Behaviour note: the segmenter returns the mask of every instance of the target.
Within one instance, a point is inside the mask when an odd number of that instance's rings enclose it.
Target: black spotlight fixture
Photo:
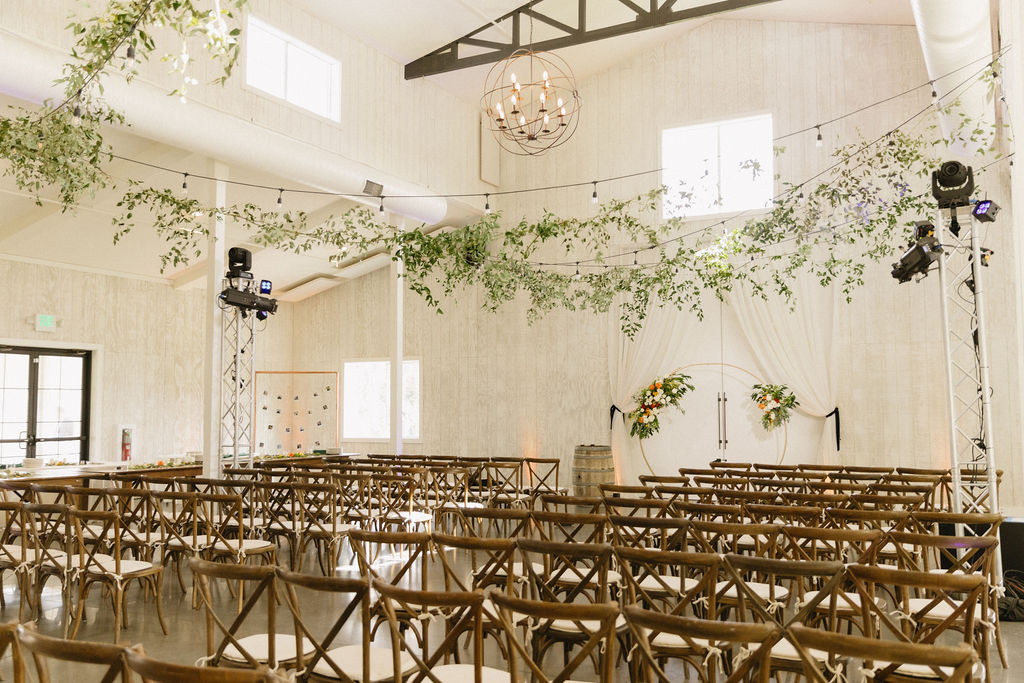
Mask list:
[[[1001,209],[996,203],[991,200],[980,200],[975,205],[972,211],[973,216],[980,222],[994,222]]]
[[[939,169],[932,172],[932,194],[937,201],[940,209],[967,205],[974,190],[975,186],[972,169],[957,161],[947,161],[942,164]]]
[[[940,258],[943,249],[933,234],[911,242],[909,248],[893,266],[892,277],[900,283],[908,282],[916,275],[926,276],[932,264]]]
[[[264,320],[270,315],[275,313],[278,305],[276,300],[265,295],[272,291],[272,283],[268,280],[260,280],[258,291],[251,271],[252,263],[252,255],[250,251],[241,247],[234,247],[228,250],[228,270],[225,276],[229,284],[219,295],[219,300],[226,306],[233,306],[241,310],[243,316],[254,311],[258,320]]]

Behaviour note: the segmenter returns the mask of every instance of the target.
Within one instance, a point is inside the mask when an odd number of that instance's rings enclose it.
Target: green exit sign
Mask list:
[[[36,314],[36,331],[45,332],[56,332],[57,320],[54,315],[44,314]]]

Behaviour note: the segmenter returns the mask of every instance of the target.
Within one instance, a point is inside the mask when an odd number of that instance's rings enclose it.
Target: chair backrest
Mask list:
[[[651,498],[654,492],[653,488],[642,485],[628,485],[601,483],[598,486],[601,496],[606,499],[611,498]]]
[[[749,681],[768,682],[771,674],[771,648],[778,640],[781,634],[778,625],[762,623],[747,623],[689,618],[647,610],[631,604],[623,609],[623,615],[640,657],[644,673],[641,680],[674,683],[680,679],[666,674],[651,648],[651,643],[663,633],[676,636],[687,650],[705,653],[703,667],[708,681],[715,681],[715,674],[722,668],[721,653],[731,651],[736,644],[742,647],[741,654],[732,659],[732,669],[728,678],[728,682]]]
[[[605,496],[604,501],[606,510],[609,515],[618,515],[636,517],[664,517],[671,515],[671,507],[669,501],[663,499],[651,497],[645,498],[626,498]]]
[[[114,644],[67,640],[41,635],[29,623],[19,626],[16,633],[18,644],[32,657],[39,683],[50,683],[50,677],[47,660],[52,660],[104,666],[106,670],[102,680],[106,683],[118,681],[131,682],[131,676],[125,659],[126,651],[124,647]]]
[[[734,596],[737,620],[775,623],[781,626],[809,621],[812,615],[828,614],[821,626],[828,629],[838,629],[836,614],[837,601],[845,578],[844,564],[840,562],[823,562],[755,557],[730,553],[724,556],[723,563],[727,579],[719,583],[716,589],[720,595]],[[792,613],[787,613],[786,607],[796,605]]]
[[[515,572],[515,561],[517,550],[515,539],[507,538],[482,538],[450,535],[434,532],[431,537],[444,571],[445,589],[448,591],[481,589],[493,586],[501,586],[507,592],[511,593],[517,579]],[[449,558],[449,550],[469,555],[470,571],[466,571],[463,564],[458,562],[455,558]]]
[[[716,588],[721,577],[722,558],[719,554],[666,551],[638,548],[614,547],[614,556],[621,571],[623,587],[628,604],[636,604],[665,613],[683,615],[689,612],[707,618],[717,618],[716,597]]]
[[[530,511],[522,508],[467,508],[458,510],[458,519],[457,528],[460,534],[478,537],[493,537],[516,538],[526,535],[529,531],[532,520]]]
[[[558,495],[554,494],[545,494],[540,496],[542,510],[562,512],[577,512],[587,514],[601,514],[604,509],[603,498],[599,497]]]
[[[287,683],[288,679],[279,675],[262,666],[256,670],[200,667],[176,664],[150,658],[138,649],[132,648],[125,651],[125,658],[129,669],[138,674],[146,681],[153,683]]]
[[[847,529],[786,526],[783,530],[782,557],[797,560],[874,564],[884,533],[877,529]]]
[[[121,533],[118,514],[114,511],[80,510],[74,508],[69,511],[73,538],[71,549],[79,557],[74,569],[82,572],[99,574],[112,573],[121,576]],[[106,558],[108,553],[112,560]]]
[[[549,541],[581,543],[604,543],[606,539],[607,516],[602,515],[536,511],[532,512],[534,537]]]
[[[34,564],[40,566],[61,567],[65,555],[70,555],[72,546],[73,536],[71,524],[71,506],[59,504],[25,503],[22,508],[24,513],[24,524],[23,533],[27,535],[25,545],[33,550]]]
[[[604,544],[582,543],[570,543],[521,538],[516,541],[522,558],[523,571],[531,591],[531,597],[543,600],[568,603],[582,601],[600,603],[609,601],[608,572],[612,557],[612,546]]]
[[[795,646],[804,668],[804,677],[816,683],[829,683],[836,680],[836,676],[826,677],[810,650],[815,650],[828,654],[832,672],[837,670],[836,663],[837,659],[875,662],[875,666],[865,669],[872,679],[885,680],[887,674],[896,669],[910,665],[917,667],[917,673],[912,678],[933,681],[953,683],[970,683],[977,656],[972,648],[962,643],[950,646],[887,641],[881,648],[879,639],[828,632],[798,624],[789,627],[789,639]],[[884,667],[877,666],[878,660],[890,663]]]
[[[24,683],[26,676],[25,665],[20,646],[17,639],[17,631],[20,625],[17,620],[6,623],[0,623],[0,659],[6,656],[8,650],[11,650],[13,678],[14,683]]]
[[[297,656],[296,665],[297,669],[352,683],[354,678],[363,681],[370,681],[369,582],[364,578],[343,578],[303,574],[278,568],[277,572],[285,603],[293,619],[296,642],[310,642],[308,647],[296,647]],[[359,640],[362,668],[358,675],[330,655],[336,648],[334,641],[345,626],[350,626],[357,609],[361,635]],[[325,600],[331,600],[330,619],[323,620]],[[310,648],[314,651],[306,658],[306,653]],[[340,598],[342,605],[336,603]]]
[[[396,585],[407,583],[417,586],[422,590],[426,590],[431,549],[431,537],[428,533],[355,530],[350,530],[349,539],[359,565],[361,576],[386,580]],[[398,561],[387,564],[387,572],[379,571],[381,567],[378,563],[385,548],[397,552],[394,556]]]
[[[576,670],[593,655],[598,655],[597,676],[600,683],[611,683],[614,679],[616,634],[615,625],[619,613],[618,604],[614,602],[599,604],[569,604],[527,600],[492,591],[488,596],[497,610],[495,619],[503,631],[508,659],[507,667],[513,683],[523,680],[520,676],[520,662],[524,664],[528,673],[526,680],[548,683],[584,678]],[[521,641],[519,624],[525,619],[533,624],[528,632],[532,638],[543,637],[544,632],[557,620],[572,622],[575,626],[579,640],[571,658],[566,655],[562,667],[549,667],[546,672],[536,657],[530,643]]]
[[[695,549],[700,552],[723,553],[738,553],[749,554],[760,557],[773,557],[780,540],[781,527],[777,525],[692,521],[689,527],[690,540]]]
[[[557,494],[561,491],[559,478],[560,466],[560,460],[556,458],[526,458],[523,463],[529,478],[529,484],[531,496],[536,497],[540,495],[550,493]]]
[[[192,557],[189,564],[194,575],[198,577],[199,595],[206,614],[206,656],[210,665],[219,666],[224,663],[225,653],[230,646],[229,655],[235,666],[241,665],[256,668],[265,663],[275,669],[278,663],[276,613],[277,601],[276,568],[272,566],[255,566],[242,564],[216,563]],[[241,630],[252,627],[250,621],[256,607],[262,604],[265,615],[265,625],[258,629],[266,635],[266,640],[259,639],[258,650],[242,643]],[[237,610],[233,605],[227,609],[221,607],[222,601],[215,600],[212,584],[215,579],[223,579],[226,585],[233,585],[239,592],[239,604]],[[242,593],[246,595],[242,604]]]
[[[687,546],[687,534],[689,522],[685,519],[674,517],[636,517],[616,515],[609,515],[610,540],[613,545],[631,547],[675,551],[685,550]]]
[[[196,548],[198,532],[198,494],[191,492],[160,491],[151,489],[153,506],[159,521],[162,540],[162,547],[166,548],[169,543],[173,542],[184,548]]]
[[[448,592],[413,590],[398,587],[379,579],[372,579],[371,586],[379,595],[390,633],[393,659],[393,681],[400,683],[407,678],[418,681],[430,679],[429,672],[441,663],[446,663],[465,654],[459,647],[461,636],[470,633],[470,642],[475,673],[480,671],[483,664],[483,606],[485,595],[481,591],[463,592]],[[409,622],[419,625],[420,631],[417,637],[402,633]],[[415,663],[416,673],[409,673],[402,664],[403,654]],[[434,636],[432,625],[435,621],[440,635]]]

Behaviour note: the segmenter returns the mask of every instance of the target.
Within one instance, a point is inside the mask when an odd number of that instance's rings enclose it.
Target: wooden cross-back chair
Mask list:
[[[455,529],[456,533],[469,536],[491,538],[497,537],[508,538],[517,538],[529,534],[532,522],[531,511],[524,509],[467,508],[459,510]]]
[[[302,569],[307,552],[310,547],[314,549],[318,567],[324,575],[330,574],[338,565],[341,549],[342,538],[354,525],[338,520],[336,488],[333,483],[301,483],[293,485],[293,490],[299,510],[299,519],[302,521],[297,549],[297,569]]]
[[[365,578],[345,578],[302,574],[278,568],[277,572],[285,605],[293,621],[295,638],[311,644],[298,650],[310,650],[309,655],[299,651],[295,664],[297,681],[341,681],[345,683],[389,680],[392,669],[392,651],[391,647],[371,646],[369,632],[369,581]],[[357,642],[344,644],[343,630],[355,622],[358,635]],[[329,620],[322,620],[325,603],[330,605]],[[410,671],[413,661],[404,654],[405,671]]]
[[[688,520],[676,517],[637,517],[617,515],[609,515],[610,542],[616,546],[677,551],[685,550],[687,545]]]
[[[905,511],[910,512],[924,508],[928,499],[922,495],[904,495],[877,493],[851,494],[849,501],[851,506],[859,509],[872,510]]]
[[[669,501],[658,498],[633,498],[611,497],[605,496],[604,503],[606,513],[610,515],[627,516],[637,518],[663,517],[670,516],[672,512]]]
[[[693,477],[698,476],[713,477],[718,476],[719,472],[717,469],[707,468],[702,468],[682,467],[677,470],[680,476],[684,476],[692,479]]]
[[[392,672],[394,683],[400,683],[407,679],[413,682],[428,681],[435,683],[458,680],[475,680],[504,678],[505,670],[485,666],[483,646],[483,604],[486,596],[481,592],[447,592],[404,589],[374,578],[371,583],[373,590],[379,593],[384,615],[391,636],[393,664]],[[406,615],[411,616],[421,624],[421,634],[416,643],[410,643],[407,636],[403,637],[402,630]],[[402,654],[413,660],[413,667],[407,671]],[[472,663],[459,661],[471,652]]]
[[[606,604],[614,597],[609,578],[613,558],[611,546],[606,544],[559,542],[520,538],[517,542],[527,583],[526,596],[530,599],[563,604]],[[559,644],[563,646],[563,658],[567,659],[572,648],[586,642],[591,635],[569,620],[558,620],[535,623],[532,633],[537,658],[541,659],[549,647]],[[624,637],[624,625],[619,624],[618,634]]]
[[[753,463],[753,470],[760,472],[766,472],[770,473],[781,472],[796,472],[799,466],[795,464],[769,463]]]
[[[950,536],[930,534],[890,532],[887,539],[897,555],[896,566],[903,570],[936,573],[977,575],[985,577],[988,583],[988,589],[983,598],[987,605],[987,617],[978,625],[994,633],[1003,669],[1009,665],[1001,633],[998,598],[995,553],[999,551],[999,540],[994,536]],[[988,667],[987,648],[982,655],[982,662]],[[920,605],[919,598],[911,602]]]
[[[459,511],[472,507],[482,507],[482,503],[471,492],[471,483],[475,470],[469,467],[446,466],[448,467],[428,467],[431,480],[429,495],[429,500],[432,510],[434,529],[450,533],[457,527]]]
[[[962,643],[950,646],[887,641],[881,648],[878,638],[838,634],[795,624],[788,629],[789,640],[796,646],[804,666],[801,673],[811,683],[831,683],[837,680],[837,673],[841,673],[844,660],[849,671],[851,661],[874,661],[876,665],[881,661],[889,663],[882,670],[874,669],[869,670],[872,679],[880,681],[901,680],[898,676],[884,677],[884,670],[892,668],[894,672],[915,670],[930,675],[923,678],[946,683],[971,683],[977,656],[972,648]],[[823,671],[811,652],[827,653],[830,666]],[[907,679],[914,681],[922,679],[911,675]]]
[[[695,521],[721,523],[743,523],[745,519],[745,514],[742,506],[713,503],[699,503],[681,502],[677,500],[671,503],[673,516],[685,518]]]
[[[740,553],[763,557],[773,557],[780,540],[781,526],[772,524],[756,524],[737,522],[711,522],[692,520],[689,526],[690,544],[697,552],[728,553]]]
[[[549,494],[562,494],[566,492],[560,481],[560,467],[561,461],[557,458],[525,458],[523,463],[528,479],[528,492],[531,498],[531,507],[533,507],[536,500],[540,495]]]
[[[665,484],[658,484],[654,486],[654,497],[663,499],[669,502],[673,507],[677,504],[690,503],[711,503],[714,499],[714,489],[687,485]]]
[[[0,523],[2,527],[0,534],[0,586],[2,586],[5,572],[10,571],[14,574],[15,582],[19,596],[19,621],[25,617],[25,608],[31,605],[31,589],[32,583],[30,573],[32,566],[32,558],[26,547],[23,518],[23,503],[19,500],[2,500],[0,504]],[[0,607],[6,607],[4,592],[0,587]]]
[[[297,643],[302,642],[301,651],[308,656],[314,651],[309,641],[296,639],[292,634],[279,632],[277,612],[279,602],[276,567],[218,563],[194,558],[190,562],[190,568],[197,578],[199,598],[205,613],[206,633],[206,649],[202,665],[213,667],[258,668],[265,665],[272,669],[293,664],[298,658]],[[237,595],[237,606],[230,603],[227,609],[217,595],[223,586]]]
[[[690,480],[688,476],[680,475],[664,475],[642,474],[637,477],[642,485],[649,487],[653,489],[661,485],[686,486],[690,484]]]
[[[659,640],[679,643],[679,648],[695,654],[689,656],[700,663],[693,667],[702,683],[736,683],[745,682],[768,683],[771,675],[770,647],[779,637],[779,627],[765,623],[745,623],[690,618],[657,612],[630,605],[623,608],[623,615],[633,641],[637,646],[633,656],[640,659],[641,680],[663,683],[676,683],[679,677],[670,677],[664,670],[664,660],[659,660],[657,654],[661,650],[652,650],[651,643]],[[739,648],[739,653],[731,657],[734,648]],[[728,660],[728,671],[723,665],[723,659]]]
[[[985,596],[988,581],[981,575],[938,574],[850,564],[846,570],[854,588],[860,595],[862,610],[862,632],[872,634],[882,639],[908,643],[934,644],[950,635],[960,634],[959,640],[975,649],[981,661],[985,661],[989,644],[988,629],[978,627],[988,618]],[[942,680],[941,674],[930,670],[892,663],[884,667],[875,667],[867,660],[864,667],[874,673],[875,680]]]
[[[264,480],[252,483],[255,509],[253,525],[258,529],[263,537],[272,541],[278,550],[283,552],[282,544],[287,543],[289,567],[295,568],[298,560],[298,546],[303,522],[297,496],[295,492],[295,483],[291,481]]]
[[[883,531],[876,529],[845,529],[809,526],[786,526],[782,528],[781,557],[796,560],[873,564],[883,538]]]
[[[73,554],[58,559],[77,579],[78,593],[71,638],[76,637],[84,615],[85,603],[93,585],[100,585],[104,593],[110,596],[114,617],[114,642],[120,641],[122,628],[127,628],[128,605],[125,600],[126,591],[132,582],[137,582],[146,596],[152,595],[156,603],[158,619],[164,635],[168,634],[162,608],[162,588],[163,566],[146,560],[122,559],[122,531],[118,512],[111,510],[73,510],[69,513],[74,537]],[[103,545],[93,542],[95,538],[103,539]],[[92,528],[92,534],[86,534],[85,528]],[[101,548],[109,551],[109,555],[99,552]]]
[[[408,585],[418,590],[426,590],[428,585],[428,566],[431,560],[432,547],[430,534],[417,532],[351,530],[349,534],[349,539],[358,562],[361,576],[377,579],[395,585]],[[370,604],[370,637],[374,637],[384,618],[384,608],[379,598]],[[406,614],[407,618],[403,618],[403,630],[410,629],[420,636],[415,619]]]
[[[550,541],[573,543],[604,543],[607,539],[607,529],[608,519],[606,515],[592,514],[549,512],[540,510],[532,512],[532,537]]]
[[[880,529],[884,531],[901,531],[906,529],[911,520],[910,513],[906,511],[886,510],[868,510],[853,508],[841,508],[827,507],[825,511],[825,526],[843,529]]]
[[[745,491],[750,491],[750,477],[727,477],[718,475],[714,476],[709,476],[697,475],[692,477],[692,481],[695,486],[711,488],[718,490]]]
[[[4,658],[10,650],[11,656],[11,665],[14,683],[24,683],[26,676],[25,664],[17,637],[17,631],[19,627],[20,623],[16,620],[8,623],[0,623],[0,658]]]
[[[126,649],[116,644],[76,641],[50,637],[40,634],[32,624],[22,624],[17,628],[16,637],[25,658],[31,657],[39,683],[50,683],[51,679],[48,662],[52,660],[104,667],[101,683],[131,682],[132,678],[125,659]]]
[[[160,528],[160,545],[162,552],[161,562],[165,568],[170,562],[174,563],[179,585],[183,593],[187,590],[182,577],[181,564],[201,554],[206,546],[206,538],[200,538],[199,527],[198,494],[193,492],[151,491],[153,506]]]
[[[23,513],[23,532],[25,536],[26,557],[31,563],[32,596],[29,604],[39,613],[44,585],[49,578],[56,577],[60,583],[65,618],[70,616],[73,573],[68,560],[74,539],[71,521],[71,507],[64,504],[24,503],[22,507]],[[65,634],[70,627],[71,619],[66,619]]]
[[[235,669],[217,669],[191,666],[172,663],[150,658],[143,653],[140,647],[127,649],[125,655],[127,666],[133,672],[139,674],[147,683],[288,683],[289,679],[275,673],[264,667],[255,670]]]
[[[484,470],[487,483],[487,504],[494,507],[526,507],[531,505],[532,501],[528,493],[524,491],[523,478],[524,463],[520,459],[494,459],[486,464]]]
[[[108,502],[108,508],[116,512],[121,536],[121,550],[136,560],[152,561],[157,555],[156,550],[157,542],[160,538],[160,530],[158,518],[154,510],[151,493],[145,489],[110,487],[103,490]]]
[[[820,524],[823,517],[823,512],[821,508],[814,506],[784,505],[753,503],[745,505],[744,509],[750,520],[755,523],[778,524],[788,526],[814,526]]]
[[[540,496],[542,510],[546,511],[567,512],[576,512],[586,514],[601,514],[604,510],[603,498],[599,496],[576,496],[549,494],[544,494]]]
[[[721,556],[717,554],[668,551],[615,547],[614,554],[623,576],[624,603],[667,614],[716,620],[719,615],[716,592],[721,570]],[[692,649],[683,639],[667,634],[654,637],[647,644],[657,660],[679,659],[684,667],[691,667],[699,672],[703,650]],[[629,659],[631,679],[636,680],[640,674],[638,659]]]
[[[771,666],[774,671],[802,672],[803,664],[797,648],[788,638],[787,628],[793,624],[804,623],[828,631],[838,631],[840,624],[837,614],[837,602],[844,600],[843,585],[846,578],[843,563],[766,558],[729,554],[722,559],[727,578],[717,587],[718,598],[726,617],[731,608],[736,621],[766,623],[778,626],[781,637],[778,642],[771,645]],[[832,663],[812,652],[819,668],[826,669]]]
[[[371,507],[370,524],[376,530],[428,530],[433,518],[431,514],[423,511],[417,503],[417,494],[420,490],[421,480],[411,471],[401,475],[395,474],[375,475],[369,479],[370,492],[369,497]]]
[[[246,537],[243,532],[245,525],[242,498],[237,495],[207,494],[197,494],[197,511],[199,515],[199,524],[205,538],[203,555],[217,561],[225,561],[243,564],[254,558],[264,564],[275,565],[277,549],[272,541],[260,538]]]
[[[528,600],[493,591],[489,595],[490,602],[497,608],[495,617],[503,633],[507,660],[506,668],[513,683],[526,680],[542,683],[550,683],[585,678],[603,683],[611,683],[614,679],[619,611],[617,603],[589,604],[570,604]],[[553,628],[562,626],[571,629],[579,634],[576,653],[564,652],[562,666],[544,666],[545,642],[546,636]],[[589,661],[594,669],[593,678],[584,675],[579,670]]]
[[[837,508],[849,507],[849,495],[841,493],[830,494],[828,493],[796,493],[782,492],[780,496],[782,500],[783,504],[798,505],[815,506],[822,508],[830,507]]]
[[[517,561],[517,546],[514,538],[482,538],[451,535],[433,532],[432,541],[443,570],[445,591],[466,591],[499,587],[507,593],[513,594],[517,581],[522,577],[521,563]],[[468,554],[469,570],[464,569],[464,563],[459,561],[459,555],[464,560]],[[449,552],[457,556],[450,559]]]

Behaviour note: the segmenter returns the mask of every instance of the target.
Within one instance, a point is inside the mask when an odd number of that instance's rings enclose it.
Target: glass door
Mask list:
[[[85,351],[0,347],[0,464],[13,467],[26,458],[38,458],[46,461],[59,460],[74,463],[88,459],[88,413],[90,353]]]

